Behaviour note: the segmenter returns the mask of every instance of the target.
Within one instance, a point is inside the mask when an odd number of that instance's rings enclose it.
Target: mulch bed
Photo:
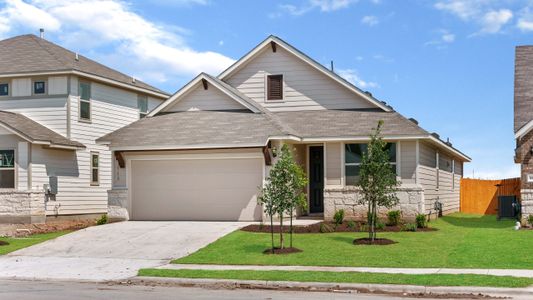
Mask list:
[[[383,238],[375,238],[373,243],[371,243],[371,239],[369,238],[358,238],[360,239],[356,239],[353,241],[354,245],[389,245],[398,243],[389,239]]]
[[[309,225],[301,226],[293,226],[293,233],[327,233],[325,232],[321,232],[321,224],[325,224],[332,232],[367,232],[367,230],[361,230],[362,223],[356,223],[355,227],[348,227],[348,222],[344,221],[341,225],[340,223],[336,228],[334,222],[321,222]],[[264,224],[263,225],[253,224],[254,225],[249,225],[241,229],[242,231],[251,232],[266,233],[270,233],[271,229],[270,225]],[[376,232],[398,232],[402,231],[402,226],[387,226],[383,229],[377,229]],[[427,231],[435,231],[439,229],[427,227],[429,228],[419,228],[416,230],[422,232]],[[274,225],[273,227],[275,233],[280,233],[280,225]],[[284,233],[289,233],[289,228],[288,224],[284,224]]]
[[[278,248],[270,249],[266,249],[264,252],[263,250],[263,254],[287,254],[303,252],[302,250],[292,247],[293,248],[288,247],[290,248],[284,248],[282,249]]]
[[[0,240],[0,246],[5,246],[9,245],[9,243],[5,241]]]

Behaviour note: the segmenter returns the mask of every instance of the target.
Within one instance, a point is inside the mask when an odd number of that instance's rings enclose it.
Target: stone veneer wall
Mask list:
[[[522,189],[521,192],[521,197],[522,215],[522,219],[525,223],[527,220],[528,216],[533,215],[533,189]]]
[[[125,221],[129,220],[129,216],[127,203],[128,197],[128,192],[127,188],[120,189],[116,188],[108,191],[108,211],[107,215],[110,222]]]
[[[40,191],[0,191],[0,223],[44,223],[46,219],[45,210],[45,197],[44,192]]]
[[[358,200],[361,196],[357,187],[349,186],[345,187],[326,187],[324,191],[324,220],[332,220],[335,210],[344,209],[346,219],[353,220],[366,220],[368,208],[367,206],[358,204]],[[390,209],[381,209],[377,212],[380,218],[386,218],[386,213],[390,210],[402,210],[402,219],[409,221],[413,221],[418,213],[424,213],[424,196],[423,189],[417,186],[412,187],[401,187],[397,193],[400,201],[397,206]]]

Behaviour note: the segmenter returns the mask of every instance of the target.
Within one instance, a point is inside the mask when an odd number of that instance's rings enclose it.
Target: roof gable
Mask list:
[[[384,103],[374,98],[335,73],[329,70],[322,65],[283,40],[275,36],[270,36],[218,76],[219,79],[226,80],[236,73],[242,68],[259,56],[267,48],[272,48],[272,51],[277,51],[278,46],[314,69],[324,75],[335,81],[348,90],[366,101],[371,105],[384,111],[392,111],[392,109]]]
[[[202,73],[196,77],[150,113],[149,116],[153,116],[159,113],[178,111],[197,110],[226,110],[245,109],[255,113],[263,111],[258,105],[235,89],[225,83],[205,73]],[[200,94],[200,89],[209,91],[209,93],[205,97]],[[210,91],[211,89],[215,89],[215,91]]]

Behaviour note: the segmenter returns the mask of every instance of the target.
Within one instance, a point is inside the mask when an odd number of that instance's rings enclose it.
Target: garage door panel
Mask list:
[[[245,221],[260,220],[262,214],[261,207],[257,205],[257,198],[258,188],[262,182],[262,159],[256,158],[246,159],[165,160],[146,160],[132,161],[132,204],[131,211],[132,219],[141,220],[240,220]]]

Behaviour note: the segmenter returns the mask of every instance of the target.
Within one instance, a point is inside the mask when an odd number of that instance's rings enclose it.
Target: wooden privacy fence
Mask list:
[[[498,196],[507,196],[516,195],[519,199],[520,195],[520,178],[515,178],[499,180],[484,180],[465,178],[461,179],[460,192],[460,211],[466,213],[492,215],[496,215],[498,207]]]

